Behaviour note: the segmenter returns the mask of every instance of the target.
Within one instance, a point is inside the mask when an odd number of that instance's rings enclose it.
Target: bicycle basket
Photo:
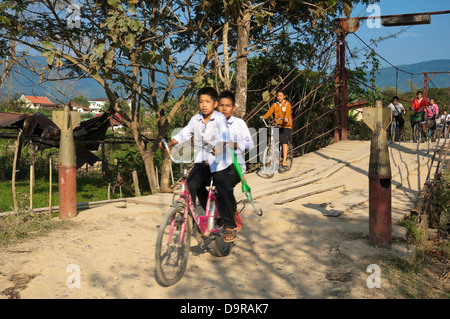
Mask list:
[[[417,113],[411,115],[411,120],[414,122],[419,122],[423,121],[423,113],[421,112]]]

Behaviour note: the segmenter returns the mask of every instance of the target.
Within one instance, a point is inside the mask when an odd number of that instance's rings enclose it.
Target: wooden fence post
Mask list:
[[[18,205],[17,201],[15,184],[16,176],[16,171],[18,155],[20,147],[20,139],[22,134],[22,130],[20,128],[19,133],[17,139],[15,143],[15,151],[13,164],[12,175],[12,191],[13,195],[14,211],[16,213],[18,213]]]
[[[49,162],[49,166],[50,170],[49,175],[49,218],[51,218],[52,214],[52,159],[50,156]]]

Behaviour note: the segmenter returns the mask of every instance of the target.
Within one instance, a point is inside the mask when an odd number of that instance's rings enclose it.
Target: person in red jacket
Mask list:
[[[415,123],[419,123],[424,121],[425,112],[426,113],[428,108],[428,104],[425,98],[422,97],[422,91],[417,91],[416,96],[412,103],[412,107],[413,113],[411,116],[411,127],[413,130]],[[425,131],[425,123],[423,123],[423,131]],[[413,139],[415,139],[414,134],[413,135]]]

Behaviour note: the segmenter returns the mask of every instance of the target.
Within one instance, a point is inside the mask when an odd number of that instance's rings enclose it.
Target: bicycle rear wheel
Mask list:
[[[182,277],[185,272],[189,255],[192,224],[192,219],[189,215],[186,223],[186,227],[182,241],[180,242],[184,220],[185,205],[180,205],[170,209],[164,216],[160,225],[156,241],[155,256],[155,264],[156,278],[161,285],[166,286],[170,286],[178,282]]]
[[[225,257],[229,255],[234,244],[235,243],[228,243],[223,240],[223,230],[219,231],[213,235],[213,237],[211,241],[211,248],[214,253],[217,257]]]
[[[288,166],[284,167],[284,171],[289,171],[291,168],[292,167],[294,154],[293,153],[293,146],[291,141],[289,141],[288,144],[288,151],[286,161],[287,165]]]

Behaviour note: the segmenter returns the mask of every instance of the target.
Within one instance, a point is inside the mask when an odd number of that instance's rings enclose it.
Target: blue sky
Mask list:
[[[410,64],[439,59],[450,59],[450,14],[431,15],[431,24],[406,27],[393,27],[369,28],[365,20],[360,23],[360,27],[356,33],[359,37],[367,43],[370,43],[370,39],[376,39],[396,33],[407,28],[406,30],[395,39],[384,40],[375,48],[378,53],[394,65],[399,65]],[[450,10],[450,0],[381,0],[378,4],[381,15],[389,15]],[[355,7],[352,12],[351,16],[370,16],[374,11],[367,12],[367,7],[361,5]],[[347,39],[350,49],[361,48],[361,44],[356,37],[350,34]],[[383,62],[383,67],[390,66]]]

